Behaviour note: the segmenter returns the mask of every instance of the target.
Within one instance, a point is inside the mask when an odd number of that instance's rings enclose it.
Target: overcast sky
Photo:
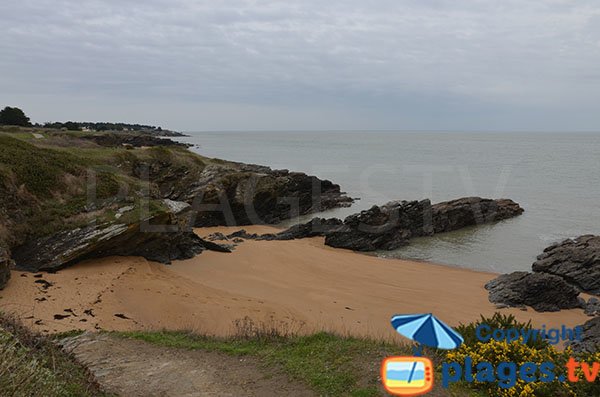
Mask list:
[[[484,1],[448,0],[297,0],[263,1],[241,0],[103,0],[9,0],[0,2],[0,105],[21,106],[34,121],[95,120],[151,123],[178,130],[248,130],[357,129],[446,130],[600,130],[600,2],[593,0]]]

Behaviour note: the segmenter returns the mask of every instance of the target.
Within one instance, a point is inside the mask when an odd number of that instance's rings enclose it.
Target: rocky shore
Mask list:
[[[600,236],[584,235],[573,239],[569,239],[553,244],[545,249],[532,265],[532,272],[516,272],[502,275],[487,283],[485,287],[489,292],[489,300],[500,308],[505,307],[519,307],[524,309],[527,305],[537,311],[544,312],[578,308],[583,309],[585,314],[594,318],[583,324],[583,335],[581,340],[572,342],[571,347],[576,351],[596,352],[600,344],[600,313],[600,300],[596,297],[590,297],[587,301],[579,296],[581,292],[598,296],[600,292]]]
[[[510,274],[502,275],[486,284],[486,288],[490,291],[490,301],[499,305],[514,306],[530,306],[539,311],[553,311],[572,308],[584,308],[588,314],[593,315],[600,313],[600,301],[593,297],[586,301],[578,297],[581,292],[597,295],[600,291],[599,287],[600,263],[600,236],[585,235],[573,239],[569,239],[548,246],[532,265],[533,272],[515,272]]]
[[[336,248],[341,248],[359,251],[394,250],[409,243],[411,238],[452,231],[469,226],[473,226],[498,221],[520,215],[524,210],[512,200],[502,199],[495,200],[477,197],[467,197],[431,205],[430,200],[412,201],[394,201],[381,206],[376,206],[349,216],[342,220],[335,218],[326,219],[314,218],[307,223],[296,225],[279,233],[257,236],[239,233],[238,237],[266,240],[285,240],[319,236],[324,236],[326,245]]]
[[[32,271],[60,269],[86,259],[115,255],[138,255],[150,260],[168,263],[176,259],[187,259],[205,250],[229,251],[226,247],[198,238],[191,229],[196,226],[273,224],[292,217],[341,206],[349,206],[353,200],[345,195],[337,184],[302,173],[203,157],[187,150],[188,145],[150,135],[105,133],[73,134],[62,131],[27,132],[20,135],[0,133],[0,162],[3,166],[0,172],[0,289],[4,286],[10,275],[10,268]],[[35,132],[36,140],[24,139]]]

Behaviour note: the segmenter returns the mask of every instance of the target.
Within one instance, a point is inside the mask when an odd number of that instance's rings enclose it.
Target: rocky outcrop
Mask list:
[[[541,312],[552,311],[558,311],[562,309],[569,309],[581,307],[581,303],[578,298],[579,291],[560,277],[548,274],[523,272],[515,272],[502,275],[487,283],[485,287],[489,292],[489,300],[493,303],[515,307],[529,306],[536,310]]]
[[[177,142],[167,138],[161,138],[150,135],[126,134],[117,134],[103,133],[105,134],[88,135],[82,136],[82,139],[90,140],[101,146],[110,147],[128,146],[133,147],[147,147],[162,146],[181,147],[186,148],[193,145]]]
[[[345,195],[337,184],[302,173],[285,170],[273,170],[263,166],[240,164],[232,165],[228,163],[222,166],[215,164],[208,165],[188,191],[175,199],[191,203],[196,213],[194,223],[196,227],[226,225],[274,224],[296,216],[338,207],[351,205],[353,200]]]
[[[567,344],[576,352],[581,353],[585,352],[594,353],[600,351],[600,317],[595,317],[582,325],[582,334],[580,340],[575,340]]]
[[[339,219],[335,218],[314,218],[308,222],[300,224],[297,224],[279,233],[272,235],[263,235],[257,238],[259,239],[268,240],[288,240],[321,236],[329,234],[339,229],[343,226],[343,222]]]
[[[432,206],[432,214],[433,228],[435,233],[446,232],[459,229],[464,227],[489,223],[514,217],[523,213],[524,210],[514,201],[507,199],[499,199],[495,200],[477,197],[468,197],[439,203]]]
[[[331,232],[325,234],[325,244],[333,247],[349,249],[359,251],[392,250],[407,244],[409,239],[413,237],[433,234],[431,223],[431,205],[429,199],[420,201],[401,201],[391,202],[381,206],[374,206],[368,210],[347,217],[343,222],[343,226]]]
[[[588,235],[584,235],[574,239],[569,239],[552,245],[546,248],[541,255],[537,256],[537,261],[533,263],[532,268],[534,272],[551,274],[559,276],[582,291],[596,295],[600,294],[600,236]]]
[[[167,209],[145,219],[129,223],[120,223],[119,220],[102,224],[93,224],[36,239],[30,239],[24,244],[13,250],[13,257],[19,269],[30,271],[47,270],[57,270],[86,259],[117,255],[128,256],[141,256],[149,260],[167,263],[177,259],[188,259],[207,249],[228,252],[227,248],[212,242],[203,240],[192,232],[187,230],[183,213],[175,213]]]
[[[358,251],[393,250],[407,244],[412,237],[429,236],[435,233],[452,231],[463,227],[496,221],[521,214],[523,210],[517,203],[507,199],[494,200],[476,197],[469,197],[431,205],[430,200],[412,201],[394,201],[381,206],[374,206],[359,213],[348,216],[343,222],[336,218],[323,219],[315,218],[306,223],[295,225],[281,233],[258,236],[254,235],[238,236],[236,237],[266,240],[285,240],[308,237],[324,236],[326,245]]]
[[[10,270],[14,264],[7,249],[1,246],[0,247],[0,290],[4,288],[10,278],[11,272],[10,274]]]

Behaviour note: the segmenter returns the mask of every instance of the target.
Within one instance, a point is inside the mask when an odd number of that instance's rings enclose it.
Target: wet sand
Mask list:
[[[83,262],[54,274],[42,273],[38,278],[32,273],[14,272],[6,289],[0,292],[0,310],[16,313],[28,325],[43,332],[52,333],[78,329],[132,330],[139,329],[191,330],[208,334],[227,335],[236,331],[235,321],[246,318],[254,323],[293,332],[335,331],[339,333],[387,339],[397,338],[388,321],[396,313],[432,313],[452,325],[478,319],[480,314],[491,315],[496,309],[488,300],[484,285],[494,274],[423,262],[380,258],[324,246],[322,237],[290,241],[246,241],[238,245],[233,253],[205,252],[190,260],[178,261],[169,266],[134,257],[113,257]],[[581,324],[589,319],[580,309],[549,313],[538,313],[529,308],[526,312],[518,309],[500,309],[501,313],[511,313],[523,321],[531,320],[537,326],[557,327]],[[219,227],[196,230],[202,236],[218,231],[226,233],[240,229]],[[272,232],[274,228],[255,226],[245,228],[250,232],[264,233]]]

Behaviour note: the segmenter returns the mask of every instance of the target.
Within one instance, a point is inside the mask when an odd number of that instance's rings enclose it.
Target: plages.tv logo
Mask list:
[[[417,343],[417,347],[413,351],[413,356],[399,356],[386,358],[381,364],[381,377],[384,388],[390,394],[400,396],[418,396],[429,392],[434,386],[434,369],[431,360],[421,356],[422,345],[442,349],[455,349],[463,343],[462,336],[430,313],[424,314],[394,315],[390,323],[399,334]]]

